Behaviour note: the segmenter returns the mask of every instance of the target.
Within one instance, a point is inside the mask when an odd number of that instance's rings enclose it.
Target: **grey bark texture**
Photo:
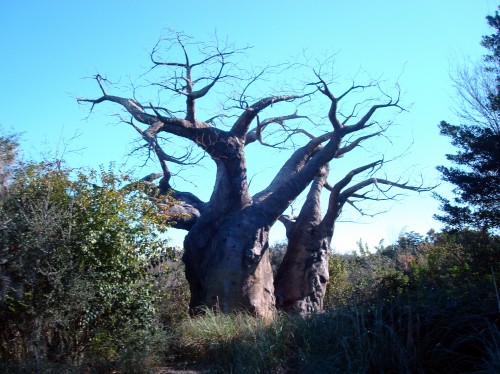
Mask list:
[[[330,248],[330,243],[334,227],[327,227],[322,223],[321,204],[320,199],[322,190],[325,184],[328,173],[328,168],[324,167],[312,183],[305,202],[297,218],[281,216],[280,220],[285,224],[288,241],[286,253],[278,270],[275,282],[276,291],[277,307],[286,312],[306,315],[323,310],[323,302],[329,277],[328,266],[328,256]]]
[[[286,312],[305,316],[323,310],[323,303],[329,278],[328,265],[328,255],[334,231],[334,226],[345,204],[348,203],[356,207],[354,199],[366,199],[375,200],[380,199],[369,192],[361,192],[368,187],[373,187],[383,195],[383,199],[391,198],[390,189],[395,188],[420,192],[432,189],[432,187],[414,186],[404,183],[400,183],[379,178],[370,177],[351,185],[352,180],[359,174],[367,172],[375,172],[384,163],[380,160],[351,170],[333,186],[328,185],[327,180],[329,169],[328,165],[324,166],[312,183],[304,205],[297,217],[280,216],[280,221],[285,225],[288,241],[287,249],[281,265],[278,270],[275,282],[275,291],[277,302],[277,308]],[[322,216],[320,199],[321,191],[326,187],[330,192],[329,200],[326,213]]]
[[[247,310],[265,318],[271,318],[275,311],[274,289],[268,247],[268,237],[269,227],[259,222],[256,216],[248,208],[212,222],[211,226],[201,225],[193,228],[186,237],[183,260],[186,266],[186,275],[190,286],[191,296],[190,309],[196,313],[200,307],[209,307],[226,313],[237,310]]]

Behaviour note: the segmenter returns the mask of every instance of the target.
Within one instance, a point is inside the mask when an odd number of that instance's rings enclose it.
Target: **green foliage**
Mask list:
[[[155,279],[153,289],[155,293],[159,295],[155,303],[156,313],[156,317],[161,324],[169,329],[173,329],[188,316],[189,302],[190,296],[189,285],[186,279],[184,271],[184,266],[180,260],[182,252],[176,251],[173,258],[168,261],[160,263],[152,271]]]
[[[151,260],[168,256],[171,252],[161,234],[166,228],[165,216],[145,198],[140,188],[134,191],[122,188],[129,178],[116,176],[112,169],[86,173],[63,168],[60,163],[21,164],[14,173],[12,183],[1,197],[0,205],[0,292],[0,359],[6,366],[23,363],[24,367],[38,368],[44,360],[77,365],[100,361],[120,363],[126,352],[144,352],[148,347],[147,341],[154,332],[154,303],[157,298],[153,288],[155,279],[148,270]]]
[[[276,243],[269,248],[270,258],[271,265],[274,277],[276,276],[277,272],[278,269],[282,262],[286,252],[287,248],[287,242],[278,242],[280,243]]]
[[[486,19],[489,26],[495,30],[494,34],[487,35],[482,37],[481,45],[487,49],[490,53],[485,56],[485,60],[488,64],[487,68],[489,72],[493,72],[497,78],[496,92],[489,92],[487,104],[485,105],[489,105],[491,110],[496,112],[500,110],[500,94],[498,77],[500,76],[500,17],[497,11],[494,16],[487,16]]]
[[[331,308],[341,305],[368,305],[395,298],[404,298],[417,302],[449,302],[472,305],[483,305],[480,309],[492,309],[495,302],[493,274],[500,274],[500,238],[483,231],[462,230],[437,233],[431,232],[424,238],[413,232],[402,234],[395,243],[388,246],[380,245],[375,253],[367,252],[342,255],[331,254],[329,264],[330,277],[324,307]],[[485,300],[489,300],[489,304],[485,304]]]
[[[355,252],[351,254],[342,255],[334,253],[330,254],[329,267],[330,279],[325,298],[325,308],[357,304],[368,304],[374,301],[392,297],[399,294],[407,287],[409,279],[409,272],[415,262],[419,261],[417,254],[419,250],[419,246],[423,239],[418,234],[411,232],[401,235],[396,243],[385,247],[380,243],[376,253],[370,252],[366,244],[358,242],[359,253]]]
[[[408,273],[410,280],[408,291],[411,297],[424,302],[431,302],[448,306],[465,307],[474,312],[488,313],[496,309],[500,312],[495,306],[496,294],[493,277],[500,272],[500,237],[481,231],[474,231],[464,230],[457,232],[445,232],[438,234],[433,234],[421,247],[421,254],[419,264],[411,267]]]
[[[437,168],[442,174],[444,180],[456,186],[454,204],[444,198],[440,198],[442,203],[441,210],[446,214],[436,217],[449,226],[460,229],[469,227],[494,230],[500,228],[500,192],[498,188],[500,184],[500,133],[496,132],[490,128],[484,128],[476,124],[456,126],[442,121],[440,125],[441,134],[452,139],[452,143],[458,150],[457,154],[446,156],[457,167],[447,167],[441,166]]]

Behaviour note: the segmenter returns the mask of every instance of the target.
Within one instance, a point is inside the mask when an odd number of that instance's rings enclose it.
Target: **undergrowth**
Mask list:
[[[340,308],[306,318],[282,315],[272,322],[267,323],[248,314],[219,315],[209,311],[204,316],[187,320],[179,326],[176,348],[183,359],[202,363],[213,371],[223,373],[448,373],[500,373],[500,334],[498,312],[490,315],[472,314],[463,310],[439,310],[430,305],[417,306],[400,303],[383,303],[371,307],[353,306]]]

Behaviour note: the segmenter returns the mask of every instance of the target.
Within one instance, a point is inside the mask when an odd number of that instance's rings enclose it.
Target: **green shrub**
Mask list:
[[[91,366],[100,362],[119,365],[132,352],[143,352],[148,349],[147,341],[153,332],[160,333],[154,323],[154,303],[157,297],[153,291],[153,278],[147,268],[150,259],[169,256],[171,251],[160,234],[166,227],[165,217],[146,199],[140,188],[133,191],[122,188],[129,178],[116,176],[112,169],[86,173],[62,168],[60,163],[23,164],[15,171],[11,185],[0,197],[0,275],[1,293],[0,316],[0,360],[5,368],[22,363],[24,367],[41,369],[44,362]]]
[[[160,263],[156,268],[152,269],[154,277],[154,284],[153,288],[155,293],[159,295],[155,302],[155,306],[157,318],[166,329],[173,330],[180,323],[188,317],[189,303],[190,296],[189,285],[186,279],[184,271],[184,264],[180,261],[181,255],[181,251],[175,251],[172,258],[165,262]]]

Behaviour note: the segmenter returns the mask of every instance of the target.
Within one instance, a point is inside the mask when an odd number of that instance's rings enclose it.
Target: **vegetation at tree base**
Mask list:
[[[325,301],[326,311],[306,318],[283,314],[272,323],[264,322],[244,313],[228,315],[210,313],[206,316],[186,320],[179,327],[176,344],[184,359],[204,363],[215,372],[256,373],[296,372],[327,373],[349,372],[358,373],[382,372],[387,373],[467,373],[478,372],[495,373],[500,370],[500,313],[499,294],[495,287],[500,271],[500,238],[480,231],[463,231],[459,232],[429,233],[426,238],[414,233],[405,233],[393,244],[387,246],[379,245],[376,252],[359,251],[351,254],[330,254],[330,280]],[[283,252],[279,244],[273,251]]]
[[[444,180],[454,185],[456,195],[453,203],[441,197],[443,215],[436,217],[451,227],[460,229],[468,227],[498,231],[500,227],[500,161],[500,17],[497,11],[494,16],[487,16],[488,25],[494,28],[495,33],[484,37],[481,44],[488,49],[489,54],[485,56],[484,62],[474,67],[464,67],[456,73],[454,80],[460,102],[458,112],[463,122],[459,125],[453,125],[443,121],[440,125],[441,134],[449,137],[459,152],[446,157],[456,166],[452,167],[441,166],[437,168],[442,172]]]

